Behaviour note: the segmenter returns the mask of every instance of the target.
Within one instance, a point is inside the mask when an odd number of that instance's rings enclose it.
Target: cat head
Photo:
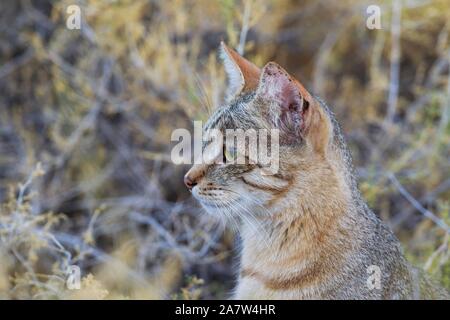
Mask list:
[[[204,142],[204,151],[213,162],[196,164],[185,174],[185,183],[197,200],[211,213],[229,215],[260,215],[273,214],[289,201],[320,188],[321,181],[326,180],[330,173],[330,143],[333,137],[333,125],[326,108],[305,89],[302,84],[293,77],[275,62],[269,62],[261,69],[222,43],[221,48],[221,55],[228,78],[228,87],[226,91],[226,103],[215,111],[204,127],[205,134],[215,131],[222,133],[225,141]],[[279,133],[277,137],[271,135],[265,140],[258,135],[257,140],[245,139],[243,149],[236,146],[226,133],[227,129],[236,129],[258,133],[263,130]],[[275,172],[268,170],[268,165],[251,156],[249,150],[256,141],[259,149],[262,143],[275,157],[278,164]],[[241,155],[245,162],[230,161]],[[210,146],[219,142],[218,146]]]

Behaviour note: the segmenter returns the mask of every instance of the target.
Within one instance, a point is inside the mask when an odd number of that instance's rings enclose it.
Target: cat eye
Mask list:
[[[223,163],[228,163],[233,162],[236,160],[237,156],[237,150],[235,147],[231,148],[227,148],[224,144],[223,151]]]

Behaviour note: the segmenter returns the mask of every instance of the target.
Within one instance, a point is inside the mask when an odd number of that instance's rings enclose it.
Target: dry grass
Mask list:
[[[81,31],[65,28],[66,8],[72,1],[21,1],[4,2],[0,11],[0,200],[0,298],[110,298],[184,298],[222,298],[233,283],[233,261],[236,238],[211,217],[202,214],[182,185],[182,176],[187,168],[170,163],[170,135],[173,129],[192,126],[191,120],[206,119],[211,110],[222,102],[224,74],[216,55],[217,45],[222,38],[260,65],[274,59],[300,79],[306,86],[330,104],[340,120],[352,148],[363,192],[370,205],[394,230],[401,240],[409,258],[450,287],[449,236],[445,229],[450,223],[450,125],[450,38],[450,3],[446,0],[402,1],[399,37],[392,36],[391,1],[382,2],[382,30],[368,30],[365,26],[365,3],[358,1],[173,1],[79,1],[84,16]],[[66,270],[69,265],[80,265],[83,277],[82,290],[66,290]],[[391,53],[400,50],[398,59]]]

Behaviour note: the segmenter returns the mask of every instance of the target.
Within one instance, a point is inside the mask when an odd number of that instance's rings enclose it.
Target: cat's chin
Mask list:
[[[218,204],[210,202],[199,200],[200,203],[205,210],[209,213],[213,214],[217,214],[223,211],[225,207],[223,204]]]
[[[217,204],[209,202],[203,201],[199,201],[205,212],[210,215],[220,219],[224,221],[225,223],[229,221],[233,221],[238,218],[234,213],[230,211],[228,207],[222,204]]]

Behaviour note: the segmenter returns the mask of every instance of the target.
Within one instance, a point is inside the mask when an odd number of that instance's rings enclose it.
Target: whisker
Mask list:
[[[240,218],[245,219],[248,224],[252,230],[255,235],[261,236],[262,239],[265,245],[268,249],[270,248],[268,243],[264,235],[260,235],[262,230],[264,234],[265,228],[264,229],[263,226],[254,214],[248,209],[243,206],[243,205],[236,201],[227,201],[228,205],[233,208],[238,209],[240,209],[236,207],[239,206],[244,212],[244,214],[239,214],[239,212],[237,209],[237,214],[238,214]]]
[[[251,202],[259,207],[269,216],[271,215],[270,211],[266,208],[258,201],[255,199],[244,195],[234,191],[233,190],[223,189],[223,190],[234,194],[237,195],[242,198]]]

